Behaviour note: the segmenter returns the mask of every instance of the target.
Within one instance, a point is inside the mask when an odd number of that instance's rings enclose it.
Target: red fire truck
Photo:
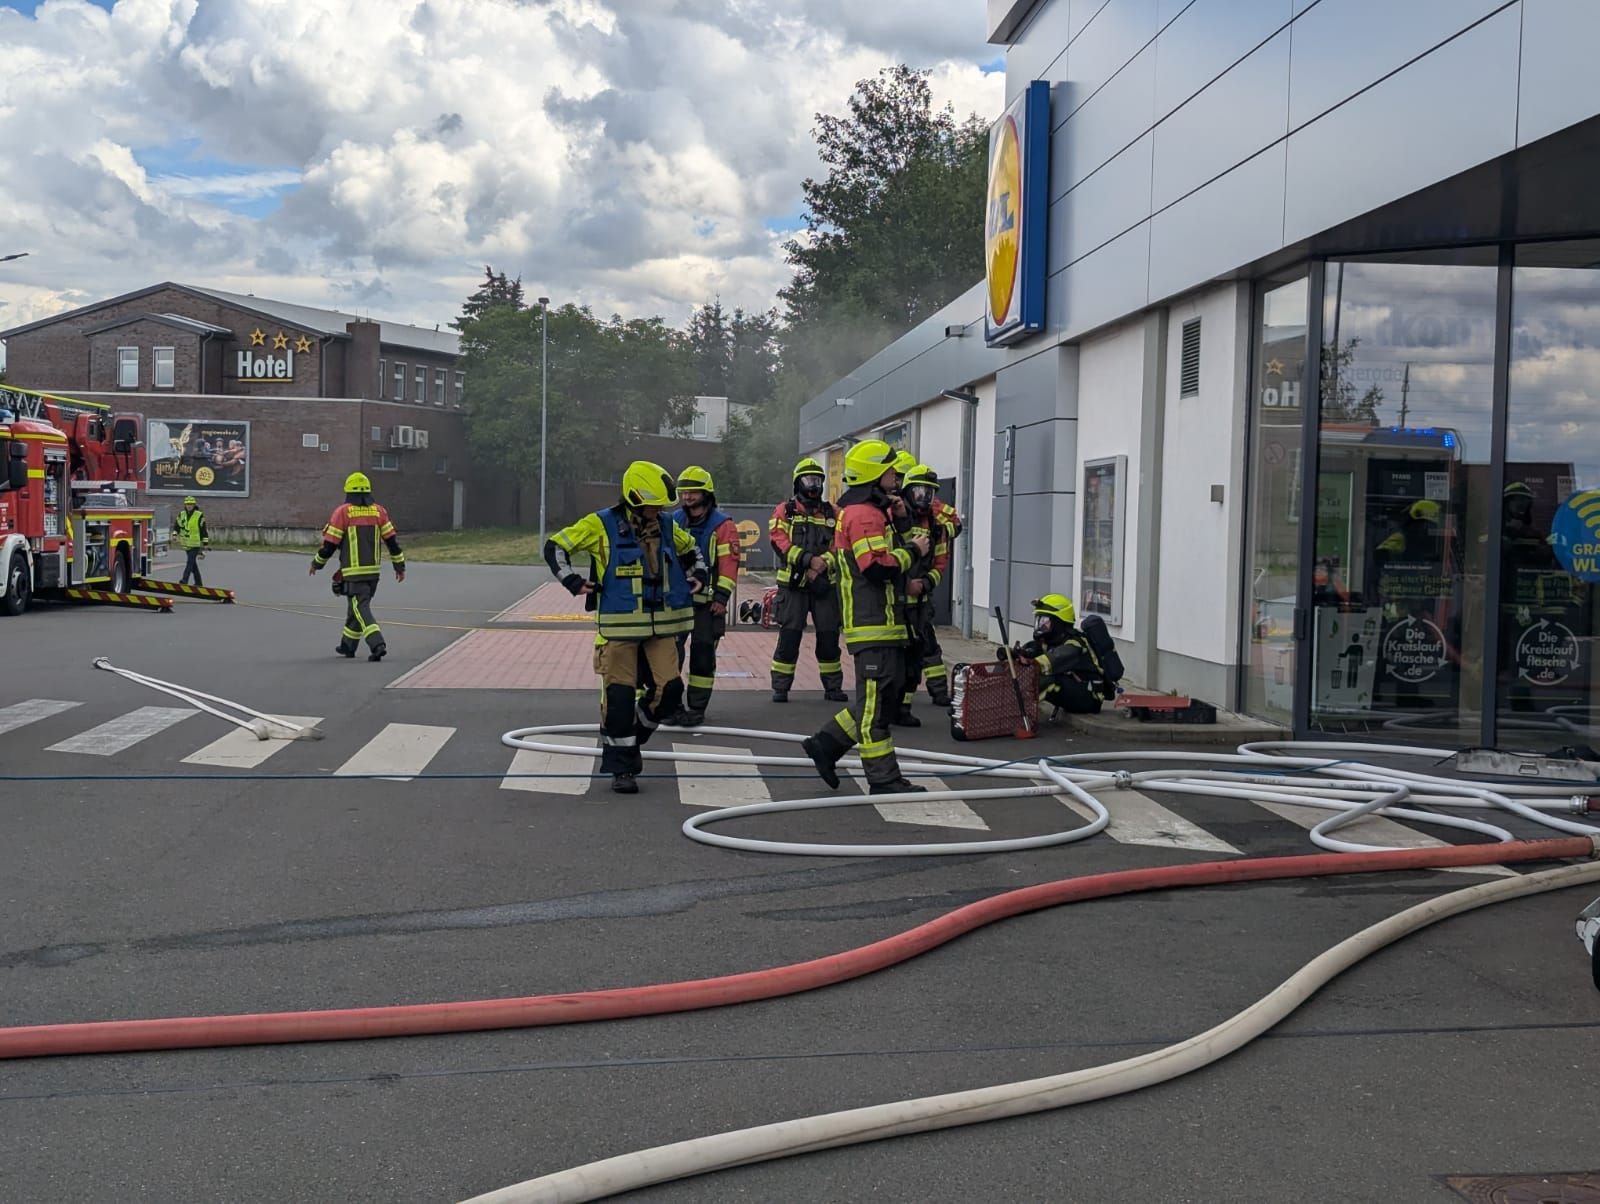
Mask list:
[[[37,598],[171,610],[170,599],[139,595],[135,589],[232,601],[232,592],[151,580],[148,575],[154,540],[154,512],[134,502],[146,467],[140,415],[112,412],[109,406],[0,385],[0,614],[19,615]]]

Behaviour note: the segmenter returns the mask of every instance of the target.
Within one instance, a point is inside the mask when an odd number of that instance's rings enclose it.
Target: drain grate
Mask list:
[[[1600,1204],[1600,1171],[1472,1176],[1445,1176],[1443,1182],[1471,1204]]]

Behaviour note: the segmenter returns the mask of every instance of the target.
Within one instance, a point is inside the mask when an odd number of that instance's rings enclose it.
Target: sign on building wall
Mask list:
[[[147,487],[150,492],[235,497],[249,496],[249,468],[250,422],[244,421],[194,419],[147,419],[146,438],[148,453]]]
[[[248,348],[236,351],[235,376],[239,382],[250,383],[292,381],[294,377],[294,355],[308,353],[312,346],[310,338],[303,335],[292,338],[281,330],[270,336],[258,326],[250,332]]]
[[[991,128],[985,232],[986,300],[986,343],[991,346],[1009,345],[1044,329],[1045,312],[1047,215],[1050,136],[1050,89],[1047,81],[1032,81]]]
[[[1082,540],[1081,609],[1084,614],[1101,614],[1107,624],[1115,626],[1122,622],[1123,596],[1122,592],[1127,476],[1126,455],[1085,462],[1082,498]]]

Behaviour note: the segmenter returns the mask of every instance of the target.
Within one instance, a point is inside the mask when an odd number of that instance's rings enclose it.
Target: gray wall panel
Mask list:
[[[1047,296],[1050,327],[1068,339],[1145,307],[1148,295],[1150,228],[1147,221],[1068,269],[1050,278]]]
[[[1522,145],[1600,113],[1600,70],[1596,70],[1595,51],[1600,45],[1600,5],[1591,0],[1523,0],[1518,142]]]
[[[1152,218],[1151,224],[1149,296],[1152,301],[1174,295],[1280,248],[1285,186],[1286,143],[1281,142]]]
[[[1063,361],[1070,357],[1075,365],[1076,350],[1051,346],[1039,354],[1000,369],[996,375],[995,425],[998,431],[1011,424],[1025,426],[1062,416],[1076,417],[1075,390],[1062,397]],[[1074,367],[1071,374],[1075,382]]]
[[[1500,7],[1506,0],[1324,0],[1295,20],[1290,111],[1291,129],[1304,124]],[[1517,45],[1515,22],[1510,30],[1511,46]],[[1410,97],[1407,102],[1421,106],[1424,98]]]
[[[1041,565],[1019,562],[1014,564],[1011,585],[1011,603],[1005,609],[1013,642],[1024,642],[1031,637],[1032,623],[1030,600],[1051,592],[1071,593],[1071,567]],[[995,606],[1003,606],[1007,591],[1004,558],[993,560],[990,565],[991,599],[989,615]],[[1003,536],[996,546],[1003,548]],[[982,630],[981,626],[975,625],[975,630]]]
[[[1073,561],[1072,521],[1075,510],[1075,496],[1064,494],[1015,495],[1016,539],[1012,550],[1013,560],[1040,565],[1071,565]],[[994,501],[996,542],[992,544],[991,556],[1004,562],[1009,500],[1002,491]]]
[[[1006,55],[1006,104],[1015,99],[1031,80],[1044,78],[1061,79],[1067,75],[1067,46],[1070,36],[1068,21],[1070,7],[1086,7],[1088,0],[1047,0],[1046,4],[1031,18],[1023,33],[1022,40],[1009,48]]]
[[[1285,29],[1166,119],[1156,130],[1152,206],[1158,211],[1287,135],[1286,113],[1289,84],[1290,32]]]
[[[1071,264],[1149,216],[1153,136],[1148,134],[1050,206],[1049,233],[1050,260],[1058,264]]]
[[[1515,148],[1519,10],[1511,7],[1290,137],[1284,239],[1293,242]]]
[[[1158,38],[1156,116],[1158,120],[1200,91],[1288,23],[1292,17],[1291,0],[1196,0],[1172,20],[1176,0],[1164,0],[1163,18],[1171,19]]]
[[[1077,442],[1077,419],[1060,417],[1018,426],[1014,464],[1016,492],[1019,496],[1071,492],[1074,488]],[[1005,428],[1003,424],[996,433],[993,458],[995,488],[998,493],[1004,493],[1002,466]]]
[[[1063,125],[1055,129],[1051,141],[1051,197],[1060,196],[1147,132],[1153,124],[1155,77],[1155,51],[1153,45],[1141,54]],[[1058,121],[1063,113],[1063,86],[1053,88],[1053,114]],[[1075,72],[1077,61],[1075,49],[1069,57]]]
[[[1075,38],[1082,32],[1086,25],[1094,19],[1110,0],[1072,0],[1072,9],[1068,36]]]
[[[1156,36],[1157,29],[1156,0],[1107,0],[1106,4],[1071,45],[1070,54],[1070,75],[1065,89],[1058,94],[1057,120],[1077,110],[1138,54],[1141,49]]]

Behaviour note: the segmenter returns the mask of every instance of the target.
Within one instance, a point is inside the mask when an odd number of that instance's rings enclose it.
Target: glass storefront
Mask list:
[[[1600,240],[1502,248],[1491,246],[1397,256],[1326,261],[1313,272],[1263,281],[1257,291],[1252,378],[1241,706],[1312,733],[1458,746],[1486,743],[1548,751],[1590,745],[1600,662],[1594,647],[1600,628]],[[1314,447],[1308,481],[1299,461],[1306,442]]]

